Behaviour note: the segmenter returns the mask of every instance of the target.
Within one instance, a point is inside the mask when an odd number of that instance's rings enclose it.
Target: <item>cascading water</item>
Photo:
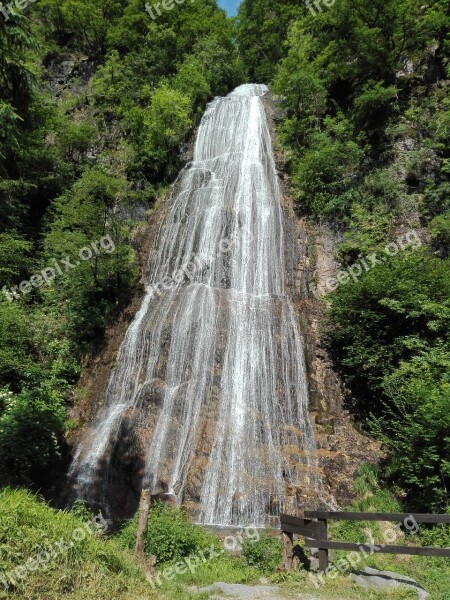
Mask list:
[[[265,525],[269,516],[285,508],[286,488],[319,489],[319,481],[314,434],[309,418],[307,384],[302,343],[296,317],[285,288],[283,213],[269,129],[261,97],[268,91],[263,85],[242,85],[227,97],[212,101],[199,127],[193,161],[183,170],[173,190],[171,206],[160,232],[155,253],[150,259],[144,279],[146,293],[140,309],[125,336],[106,390],[104,407],[79,446],[70,471],[79,496],[108,504],[107,490],[110,456],[116,452],[124,429],[134,430],[134,442],[143,461],[142,484],[156,494],[162,491],[174,495],[179,503],[188,497],[196,505],[198,521],[208,524],[235,525]]]

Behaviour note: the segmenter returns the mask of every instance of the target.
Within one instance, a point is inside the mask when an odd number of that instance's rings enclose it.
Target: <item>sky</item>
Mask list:
[[[227,11],[229,17],[230,16],[235,16],[237,13],[237,9],[240,3],[240,0],[218,0],[218,4]]]

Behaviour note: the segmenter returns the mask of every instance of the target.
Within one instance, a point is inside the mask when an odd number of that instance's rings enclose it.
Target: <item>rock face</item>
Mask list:
[[[147,291],[140,308],[124,337],[105,394],[105,404],[79,446],[70,471],[79,496],[89,502],[100,497],[108,503],[116,483],[116,464],[144,464],[142,485],[156,495],[165,492],[176,496],[179,502],[198,504],[198,519],[205,524],[238,525],[249,523],[262,526],[290,505],[290,499],[300,490],[314,507],[323,497],[317,462],[315,438],[308,409],[308,381],[299,326],[285,283],[284,245],[284,222],[280,189],[264,107],[260,98],[265,86],[247,84],[210,104],[197,136],[193,161],[182,171],[173,190],[171,205],[143,280]]]
[[[306,509],[317,508],[324,499],[328,507],[334,508],[351,500],[354,475],[360,463],[377,460],[380,454],[377,446],[357,432],[343,406],[342,387],[320,342],[320,326],[324,313],[324,303],[312,292],[336,273],[337,266],[332,255],[337,238],[330,230],[300,218],[295,214],[282,158],[278,151],[278,173],[283,191],[283,206],[285,226],[284,261],[287,267],[285,285],[302,331],[310,400],[309,416],[315,431],[318,448],[316,474],[323,483],[320,497],[312,487],[290,485],[288,474],[282,473],[286,490],[284,510],[292,514],[300,514]],[[170,351],[171,340],[169,322],[171,314],[169,309],[167,321],[161,321],[161,350],[152,378],[141,386],[136,405],[139,410],[131,406],[127,408],[107,450],[99,452],[97,470],[108,475],[108,498],[111,514],[119,518],[128,517],[135,511],[145,471],[145,453],[157,427],[157,419],[166,390],[165,367]],[[184,501],[194,516],[198,511],[205,470],[213,448],[221,390],[222,366],[224,362],[226,324],[216,318],[214,325],[218,331],[213,359],[208,371],[212,384],[200,418],[193,455],[189,457],[191,466],[184,482]],[[78,403],[73,415],[83,422],[90,422],[101,406],[111,369],[115,363],[118,350],[132,315],[138,311],[140,300],[136,300],[119,323],[110,329],[107,347],[83,373],[81,386],[87,391],[83,401]],[[158,469],[158,479],[151,482],[156,496],[173,498],[179,491],[177,482],[169,486],[171,465],[168,460],[166,471]],[[215,301],[219,316],[229,303],[227,285],[214,287]],[[270,304],[274,323],[278,323],[284,305],[280,296],[272,294]],[[150,237],[155,239],[159,226],[170,207],[166,204],[155,212]],[[177,442],[176,424],[179,432],[184,417],[179,414],[173,428],[175,434],[167,438],[167,445],[164,449],[170,457]],[[300,445],[291,445],[292,464],[301,467],[304,460]],[[105,495],[100,479],[91,485],[92,496],[101,502]],[[179,394],[183,394],[192,373],[187,367],[179,386],[172,386]],[[273,486],[273,477],[266,482],[262,477],[255,477],[255,489]],[[264,101],[273,135],[272,107],[269,97]],[[268,511],[276,523],[277,501],[276,495]],[[236,494],[231,498],[234,505],[245,503],[245,499]],[[154,326],[146,328],[145,344],[153,334]],[[281,345],[283,340],[279,333],[274,336],[275,344]],[[80,432],[78,439],[89,436],[89,432]],[[295,437],[296,433],[292,427],[286,434]],[[204,277],[203,269],[199,269],[197,277]],[[188,205],[186,215],[193,209]]]
[[[334,250],[340,241],[339,234],[326,225],[316,223],[304,216],[299,217],[294,208],[283,153],[276,143],[275,121],[277,113],[277,102],[272,98],[268,98],[265,104],[272,130],[272,138],[275,142],[275,155],[282,182],[286,231],[285,260],[287,267],[287,281],[302,330],[309,383],[310,411],[313,417],[319,450],[320,467],[325,490],[335,501],[335,507],[350,503],[354,497],[353,484],[357,470],[362,463],[375,463],[381,458],[380,446],[369,438],[359,433],[345,407],[343,386],[321,342],[321,330],[327,305],[317,290],[325,290],[327,280],[336,276],[338,269],[338,264],[334,257]],[[295,510],[299,515],[307,503],[305,498],[297,494]]]
[[[388,571],[381,571],[368,567],[366,567],[363,571],[356,573],[350,575],[353,581],[367,589],[374,589],[384,591],[395,589],[408,589],[416,592],[420,600],[424,600],[430,596],[415,580],[409,577]]]

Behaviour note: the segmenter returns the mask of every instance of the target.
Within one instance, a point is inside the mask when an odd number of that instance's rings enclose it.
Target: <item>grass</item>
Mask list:
[[[0,582],[0,600],[84,600],[92,598],[99,600],[153,600],[159,598],[169,600],[207,600],[211,594],[197,592],[196,588],[206,587],[218,581],[251,585],[264,583],[278,586],[282,597],[299,599],[308,597],[324,600],[360,600],[362,596],[368,600],[417,598],[416,593],[402,590],[388,593],[362,590],[347,576],[340,575],[335,579],[325,578],[325,583],[317,589],[303,567],[291,573],[280,573],[276,567],[281,549],[276,540],[262,534],[253,545],[247,540],[244,556],[233,556],[225,552],[223,544],[218,537],[188,522],[184,512],[161,505],[152,509],[146,540],[148,554],[160,550],[157,571],[161,582],[152,587],[145,577],[133,554],[136,526],[135,518],[119,533],[108,538],[94,528],[91,515],[80,505],[70,512],[52,509],[39,498],[26,491],[6,489],[0,492],[0,574],[9,573],[18,582],[6,592]],[[375,554],[359,562],[360,569],[365,565],[411,576],[430,593],[430,600],[450,600],[450,561],[443,559]],[[359,481],[359,497],[351,509],[360,511],[397,512],[401,510],[394,499],[365,473]],[[384,526],[374,523],[335,522],[330,528],[331,538],[337,540],[366,541],[368,528],[376,540],[382,538]],[[445,547],[450,545],[450,534],[447,527],[421,531],[410,540],[400,539],[399,544],[410,543]],[[57,549],[46,563],[27,571],[21,584],[15,570],[37,556],[44,549]],[[163,576],[164,570],[202,553],[205,559],[196,561],[194,569],[176,574],[169,580]],[[332,561],[346,555],[342,552],[331,553]],[[214,549],[216,556],[210,559],[208,549]]]
[[[0,492],[0,574],[9,573],[17,585],[10,585],[10,589],[6,592],[4,583],[0,583],[0,599],[16,600],[84,600],[88,599],[105,600],[117,599],[124,600],[151,600],[164,597],[170,600],[199,600],[205,596],[172,589],[164,595],[151,589],[133,555],[122,548],[116,540],[101,537],[90,523],[92,534],[86,529],[87,516],[53,509],[44,502],[27,491],[5,489]],[[44,550],[47,551],[48,562],[28,562]],[[25,578],[19,579],[14,570],[24,565],[29,565]],[[80,539],[75,541],[73,532]],[[81,540],[83,529],[85,534]]]
[[[177,575],[177,584],[182,584],[186,586],[206,587],[216,582],[252,585],[258,583],[262,575],[255,569],[246,565],[240,557],[234,557],[225,555],[221,557],[201,564],[194,574],[189,571],[181,575]],[[173,587],[173,583],[165,582],[161,589],[165,590],[169,590]]]

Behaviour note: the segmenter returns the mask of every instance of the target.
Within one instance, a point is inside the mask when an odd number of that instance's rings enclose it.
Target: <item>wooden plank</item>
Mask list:
[[[281,514],[280,517],[281,526],[281,530],[286,532],[295,533],[304,537],[311,537],[315,538],[318,537],[319,531],[319,526],[317,521],[308,520],[301,517],[294,517],[287,515]]]
[[[450,548],[416,547],[389,545],[384,545],[375,544],[372,546],[367,544],[363,544],[317,540],[305,539],[305,546],[309,548],[318,548],[353,551],[365,551],[369,554],[378,553],[398,554],[422,556],[445,557],[450,557]]]
[[[298,525],[302,527],[311,522],[313,522],[309,519],[306,519],[302,517],[298,517],[287,515],[282,513],[281,515],[280,513],[280,522],[281,524],[286,523],[292,525]]]
[[[417,523],[440,524],[450,524],[450,515],[446,514],[428,514],[406,513],[370,513],[348,512],[333,512],[311,511],[305,511],[305,517],[309,519],[345,520],[354,521],[391,521],[389,522],[401,521],[413,517]]]
[[[318,522],[314,521],[310,521],[308,525],[302,527],[298,525],[293,525],[286,523],[281,523],[281,529],[283,532],[287,532],[299,535],[308,538],[317,538],[320,530]]]

